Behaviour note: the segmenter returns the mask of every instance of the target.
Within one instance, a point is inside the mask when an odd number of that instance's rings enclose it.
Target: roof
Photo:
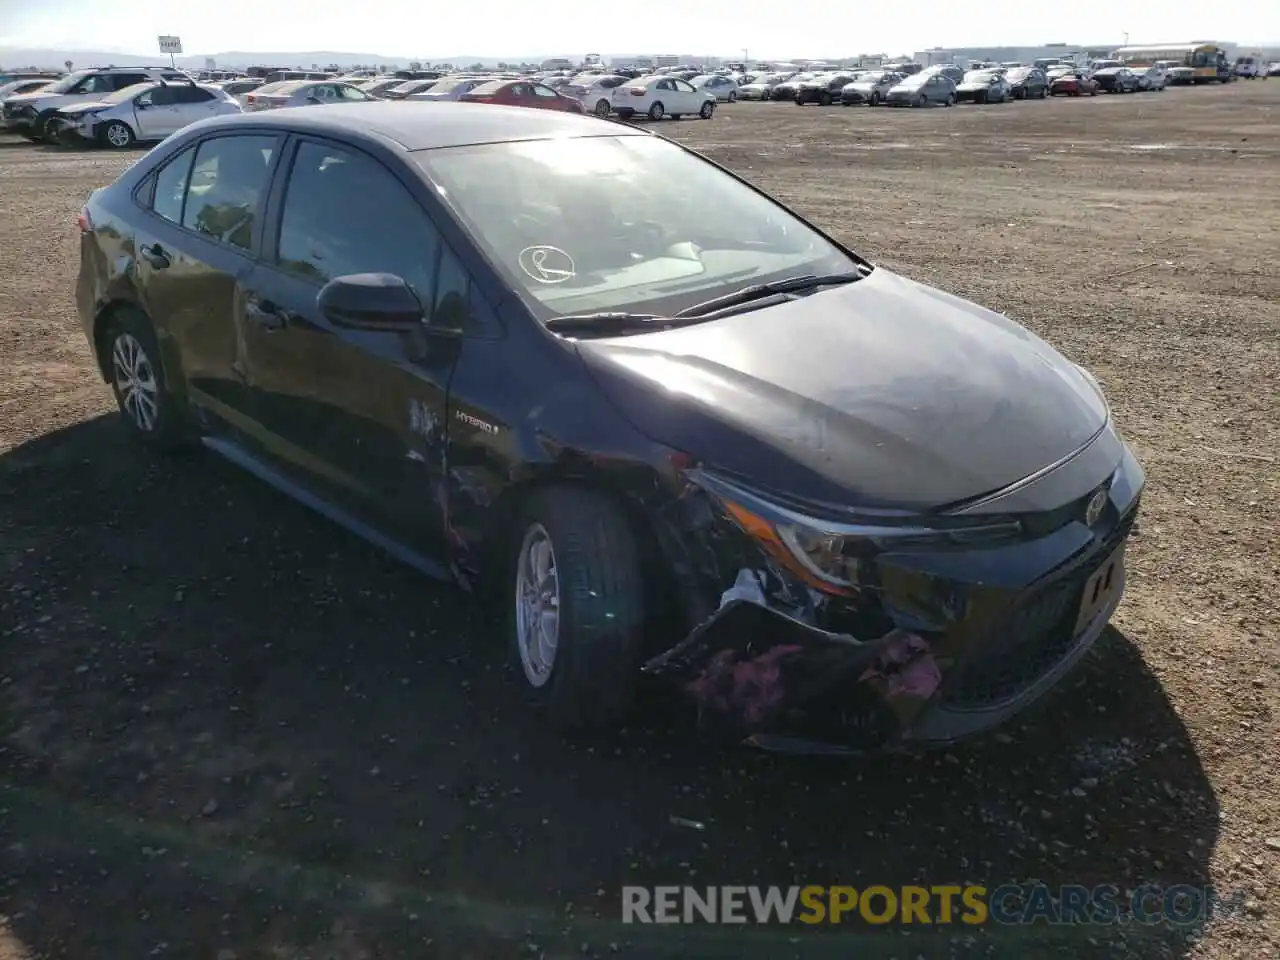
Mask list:
[[[625,124],[574,113],[518,107],[446,102],[377,101],[368,103],[324,105],[241,114],[201,121],[202,130],[215,126],[260,127],[356,139],[367,132],[399,144],[408,152],[476,144],[528,140],[601,136],[648,136],[648,132]]]

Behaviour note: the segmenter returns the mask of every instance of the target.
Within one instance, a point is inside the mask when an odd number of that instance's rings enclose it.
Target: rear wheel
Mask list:
[[[183,405],[171,392],[152,324],[143,314],[127,308],[112,318],[101,342],[112,387],[123,421],[131,434],[146,445],[160,449],[174,449],[182,446],[185,438],[185,416]]]
[[[704,120],[708,120],[712,118],[715,108],[715,103],[711,101],[707,101],[702,106],[699,112],[699,116]]]
[[[547,488],[534,494],[520,513],[514,550],[510,558],[512,601],[509,630],[514,666],[535,706],[544,711],[553,726],[565,731],[606,728],[622,721],[632,704],[642,659],[645,595],[638,547],[624,514],[612,500],[598,491],[565,485]]]
[[[655,101],[648,110],[648,116],[650,120],[657,121],[663,119],[665,112],[664,105],[659,101]]]
[[[926,94],[922,93],[918,97],[916,101],[916,107],[927,107],[929,102]]]
[[[595,115],[602,118],[605,118],[609,116],[611,109],[611,104],[606,100],[602,99],[597,102],[594,111]]]

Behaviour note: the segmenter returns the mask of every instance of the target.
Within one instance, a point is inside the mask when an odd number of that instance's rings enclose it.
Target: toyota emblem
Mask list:
[[[1101,488],[1094,493],[1086,506],[1084,519],[1087,526],[1091,528],[1099,521],[1107,504],[1108,494],[1106,488]]]

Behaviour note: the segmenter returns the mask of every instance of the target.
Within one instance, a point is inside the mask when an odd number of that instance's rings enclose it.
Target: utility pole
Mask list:
[[[1123,32],[1124,41],[1123,46],[1129,46],[1129,36],[1130,36],[1129,32]]]
[[[749,65],[748,48],[742,48],[743,58],[743,64],[745,70]]]

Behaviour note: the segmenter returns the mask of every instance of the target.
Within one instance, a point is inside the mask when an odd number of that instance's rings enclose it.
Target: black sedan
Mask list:
[[[695,702],[702,721],[769,749],[855,749],[949,741],[996,725],[1056,684],[1101,633],[1123,593],[1126,546],[1145,476],[1115,429],[1098,381],[1010,319],[871,264],[733,174],[667,139],[593,117],[499,106],[381,102],[353,111],[340,105],[219,118],[186,127],[89,198],[80,216],[79,311],[99,375],[112,386],[128,433],[155,448],[201,444],[427,573],[455,580],[501,613],[515,678],[555,725],[571,731],[622,723],[643,674],[667,680]]]
[[[1045,99],[1048,94],[1049,84],[1045,72],[1037,68],[1013,68],[1004,75],[1012,90],[1012,94],[1015,99]]]
[[[798,105],[817,103],[823,106],[828,106],[840,101],[843,88],[854,80],[850,73],[821,74],[808,82],[803,82],[797,87],[793,101]]]
[[[1137,92],[1140,88],[1140,81],[1138,75],[1131,69],[1124,67],[1111,67],[1097,70],[1093,73],[1092,78],[1096,84],[1099,91],[1109,93],[1126,93]]]
[[[817,75],[812,73],[801,73],[773,86],[769,94],[769,98],[774,101],[784,101],[793,100],[802,85],[813,81]]]

